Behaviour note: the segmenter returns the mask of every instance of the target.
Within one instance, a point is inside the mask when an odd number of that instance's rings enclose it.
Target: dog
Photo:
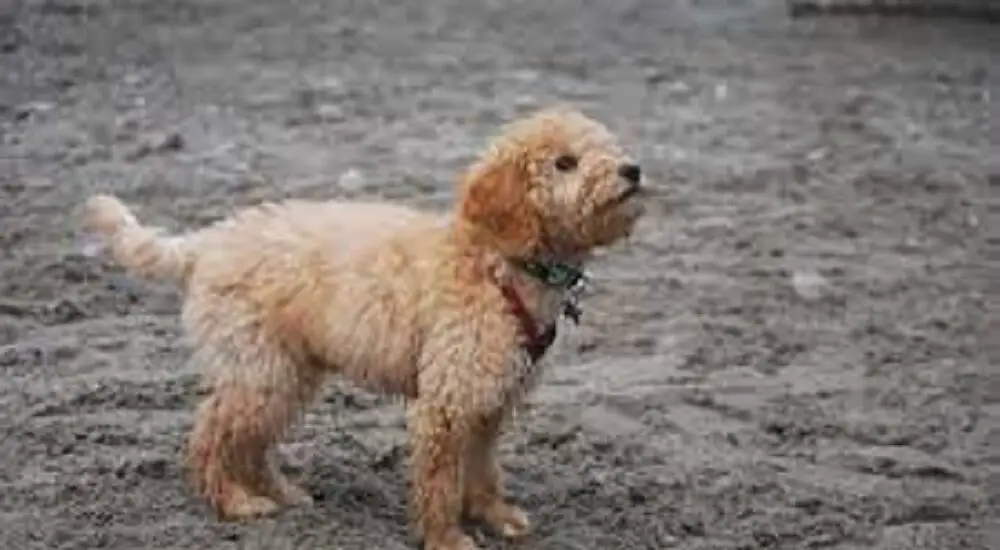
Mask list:
[[[472,550],[477,547],[460,525],[464,519],[480,521],[502,536],[516,539],[530,532],[527,514],[506,500],[495,452],[498,438],[511,415],[538,381],[541,359],[554,338],[556,326],[594,252],[628,238],[644,214],[645,188],[639,167],[607,126],[566,105],[545,108],[509,122],[458,179],[454,209],[436,213],[383,203],[291,200],[244,208],[225,220],[177,236],[141,224],[119,198],[102,194],[91,196],[83,205],[83,225],[131,275],[176,282],[184,290],[181,319],[210,390],[198,408],[185,453],[192,482],[223,521],[270,515],[285,506],[310,504],[310,495],[281,474],[273,448],[330,374],[341,375],[363,388],[401,397],[405,400],[411,475],[409,509],[414,530],[427,550]]]

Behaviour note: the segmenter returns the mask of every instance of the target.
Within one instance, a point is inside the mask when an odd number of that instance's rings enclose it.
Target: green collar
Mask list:
[[[528,274],[534,277],[547,286],[555,288],[560,288],[571,291],[587,279],[586,274],[580,269],[567,263],[517,259],[512,261],[513,264]]]

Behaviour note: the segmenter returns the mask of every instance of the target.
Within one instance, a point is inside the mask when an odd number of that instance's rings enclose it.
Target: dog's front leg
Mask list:
[[[495,455],[505,415],[502,411],[482,418],[472,426],[465,465],[466,469],[464,511],[467,517],[474,520],[482,521],[497,533],[508,538],[518,538],[527,534],[530,526],[527,514],[519,508],[506,502],[503,489],[502,472]]]
[[[516,381],[511,375],[510,365],[517,349],[515,332],[499,318],[493,323],[481,319],[463,319],[441,329],[425,345],[419,360],[418,395],[408,409],[408,425],[411,441],[411,507],[415,526],[423,540],[425,550],[474,550],[477,546],[461,529],[468,474],[473,473],[478,481],[489,480],[491,494],[497,494],[492,488],[498,479],[492,462],[493,447],[500,420]],[[481,459],[489,461],[485,469],[468,461]],[[491,421],[484,432],[482,419],[495,419],[496,426]],[[470,454],[472,448],[483,451]]]
[[[462,499],[464,485],[465,451],[468,441],[465,413],[452,404],[440,402],[434,399],[419,398],[408,409],[408,426],[411,444],[411,511],[416,528],[423,541],[423,550],[476,550],[477,546],[461,529]]]

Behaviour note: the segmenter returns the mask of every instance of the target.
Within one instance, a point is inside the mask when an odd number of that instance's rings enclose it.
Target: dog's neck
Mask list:
[[[566,288],[548,284],[533,274],[526,271],[519,262],[500,258],[501,266],[497,271],[497,283],[502,290],[506,287],[520,299],[539,327],[543,329],[556,323],[563,311],[569,292]]]
[[[511,286],[520,295],[531,314],[543,325],[553,324],[563,313],[573,319],[578,313],[575,304],[578,288],[585,280],[584,265],[588,255],[554,245],[541,238],[511,249],[506,248],[487,231],[460,218],[452,218],[451,223],[451,232],[454,243],[467,254],[485,260],[497,283]]]
[[[548,326],[556,322],[560,316],[565,316],[575,323],[579,322],[580,311],[577,305],[578,296],[586,280],[584,269],[584,259],[580,257],[565,259],[546,255],[541,257],[525,258],[502,258],[503,267],[502,284],[509,284],[529,303],[533,313],[543,325]]]
[[[589,258],[589,254],[576,247],[560,244],[558,240],[545,235],[535,235],[531,238],[521,239],[516,241],[500,239],[490,229],[457,217],[450,220],[449,228],[453,241],[460,248],[469,251],[489,252],[504,259],[509,263],[554,289],[562,287],[570,288],[582,278],[584,262]]]

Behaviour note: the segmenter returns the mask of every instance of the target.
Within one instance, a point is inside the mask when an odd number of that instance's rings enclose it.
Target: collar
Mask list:
[[[573,290],[586,281],[587,277],[583,270],[569,263],[554,261],[546,261],[527,259],[510,259],[511,264],[540,281],[548,287],[566,290]]]
[[[526,340],[523,345],[533,362],[537,362],[550,348],[556,337],[556,326],[554,322],[543,331],[539,329],[537,322],[525,304],[524,301],[511,282],[504,282],[499,285],[501,292],[508,303],[512,312],[518,321],[522,335]]]
[[[546,287],[562,290],[567,293],[563,301],[563,314],[575,323],[579,324],[581,313],[578,303],[578,297],[587,279],[586,274],[576,266],[563,262],[515,259],[510,261],[514,266],[543,283]],[[526,340],[524,347],[534,363],[541,358],[551,346],[555,339],[557,330],[555,322],[541,331],[536,320],[525,304],[523,299],[511,281],[498,282],[501,292],[520,326],[520,331]]]

